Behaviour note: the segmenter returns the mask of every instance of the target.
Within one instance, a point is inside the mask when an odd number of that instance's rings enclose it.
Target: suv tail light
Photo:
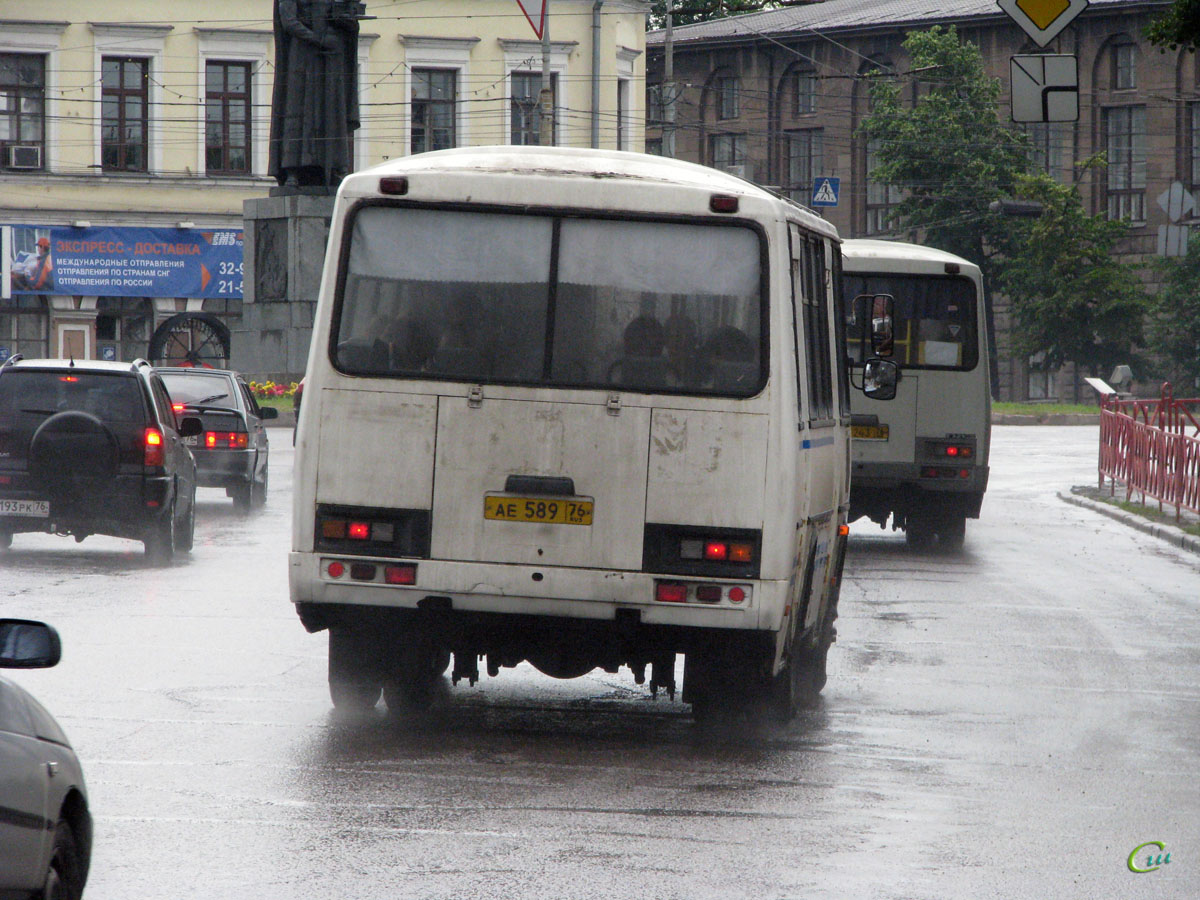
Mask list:
[[[151,427],[144,430],[144,465],[154,467],[162,467],[165,463],[165,452],[163,434],[156,428]]]

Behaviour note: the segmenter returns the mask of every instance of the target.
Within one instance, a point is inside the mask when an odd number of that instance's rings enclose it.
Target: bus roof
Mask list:
[[[376,179],[389,175],[405,175],[426,171],[459,172],[466,174],[606,179],[677,185],[777,202],[785,205],[810,228],[836,238],[834,227],[811,211],[789,199],[724,171],[676,159],[634,152],[580,148],[501,145],[461,148],[423,153],[388,161],[349,175],[343,182],[343,190],[360,196],[377,193]]]
[[[860,263],[875,262],[901,263],[917,264],[919,268],[932,267],[942,268],[947,263],[957,264],[965,271],[978,271],[976,264],[956,255],[935,248],[907,242],[872,239],[848,239],[843,242],[842,249],[843,259],[856,261]],[[862,266],[855,266],[856,270]]]

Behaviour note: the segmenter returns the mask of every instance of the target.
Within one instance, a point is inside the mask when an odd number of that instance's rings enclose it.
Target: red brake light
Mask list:
[[[386,583],[396,585],[415,585],[416,577],[417,566],[413,565],[406,565],[392,566],[385,566],[384,573],[384,579]]]
[[[79,382],[77,381],[79,380],[78,376],[66,375],[68,376],[60,376],[59,380],[62,382],[71,383]]]
[[[710,211],[718,213],[737,213],[739,206],[739,200],[737,196],[713,194],[710,198]]]
[[[959,454],[959,447],[955,446],[946,446],[945,451],[947,456],[954,457]]]
[[[672,602],[679,603],[686,602],[687,596],[687,588],[685,584],[669,583],[658,583],[656,586],[656,600],[663,602]]]
[[[729,545],[721,541],[706,541],[704,549],[704,558],[708,560],[723,561],[729,559]]]
[[[157,428],[146,428],[144,435],[144,466],[163,466],[165,461],[165,453],[162,434]]]
[[[744,589],[740,587],[732,587],[729,591],[728,596],[730,601],[734,603],[742,603],[745,599],[746,595]]]
[[[204,439],[204,445],[206,449],[245,449],[248,445],[248,432],[205,432]]]
[[[177,403],[172,404],[172,408],[174,412],[178,413],[182,412],[185,408],[184,404]]]
[[[370,524],[363,522],[350,522],[348,528],[348,537],[352,539],[361,540],[368,540],[370,533]]]
[[[379,186],[380,193],[390,195],[403,195],[408,193],[408,178],[401,176],[385,176],[380,179]]]
[[[345,567],[343,563],[335,561],[329,564],[327,571],[330,577],[339,578],[345,573]]]

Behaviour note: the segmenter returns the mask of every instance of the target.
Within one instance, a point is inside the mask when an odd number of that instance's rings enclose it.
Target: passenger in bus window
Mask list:
[[[744,392],[757,383],[758,369],[756,344],[740,329],[728,325],[717,328],[705,343],[704,354],[708,370],[709,385],[715,390],[723,392]]]
[[[610,366],[607,375],[608,380],[618,384],[651,388],[657,387],[662,388],[671,387],[678,383],[678,378],[669,361],[663,354],[666,344],[664,328],[657,319],[649,315],[639,315],[628,323],[624,329],[622,341],[622,357]]]
[[[664,325],[665,342],[667,359],[670,366],[677,374],[681,386],[695,386],[699,381],[699,361],[698,357],[700,349],[697,328],[690,318],[679,312],[673,312],[667,319]]]

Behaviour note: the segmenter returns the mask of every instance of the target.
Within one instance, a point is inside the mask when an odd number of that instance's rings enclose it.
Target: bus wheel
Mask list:
[[[966,517],[960,514],[947,514],[939,523],[937,530],[939,549],[948,552],[959,551],[962,547],[965,539]]]
[[[906,517],[905,528],[906,545],[914,549],[927,549],[933,544],[936,532],[931,518],[924,514],[916,513],[911,513]]]
[[[381,688],[379,680],[364,662],[369,656],[359,634],[352,629],[342,626],[329,629],[328,679],[331,701],[336,709],[354,712],[363,712],[374,708],[380,696]]]
[[[437,695],[440,679],[450,664],[450,653],[422,636],[408,641],[401,654],[397,669],[383,685],[384,701],[392,713],[424,711],[430,707]]]

